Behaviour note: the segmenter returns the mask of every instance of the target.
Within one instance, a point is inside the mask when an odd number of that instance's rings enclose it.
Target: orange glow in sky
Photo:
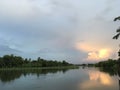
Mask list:
[[[109,57],[108,53],[110,52],[106,49],[101,49],[99,52],[99,57],[102,58]]]
[[[107,48],[103,46],[99,46],[94,44],[88,43],[78,43],[75,45],[76,49],[84,51],[87,53],[88,53],[87,61],[88,60],[92,60],[96,61],[99,60],[108,59],[110,57],[111,53],[111,49],[109,48]]]

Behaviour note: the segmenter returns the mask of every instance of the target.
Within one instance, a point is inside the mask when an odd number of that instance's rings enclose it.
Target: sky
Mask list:
[[[120,3],[120,0],[0,0],[0,56],[2,56],[6,54],[12,54],[19,55],[23,57],[35,59],[39,57],[49,60],[65,60],[72,63],[85,63],[96,62],[109,59],[109,58],[113,58],[113,59],[117,58],[117,54],[119,47],[118,48],[119,42],[119,40],[113,40],[112,38],[116,33],[116,29],[119,27],[120,23],[119,21],[115,22],[112,20],[116,17],[120,15],[120,11],[119,7]]]

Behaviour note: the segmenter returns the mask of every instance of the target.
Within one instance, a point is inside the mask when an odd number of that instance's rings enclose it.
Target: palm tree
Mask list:
[[[120,27],[116,30],[117,34],[112,38],[114,39],[118,39],[120,35]],[[119,16],[115,18],[114,21],[120,20],[120,16]]]

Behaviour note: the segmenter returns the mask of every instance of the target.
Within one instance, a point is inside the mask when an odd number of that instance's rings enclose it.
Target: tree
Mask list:
[[[69,64],[64,60],[63,59],[62,64],[65,66]]]
[[[12,54],[10,55],[5,55],[2,57],[0,57],[0,68],[4,68],[5,66],[5,68],[20,67],[53,67],[60,66],[64,66],[73,65],[63,60],[62,62],[58,61],[46,60],[39,57],[38,58],[37,60],[31,60],[31,58],[29,59],[25,58],[25,59],[20,56],[16,56]]]
[[[5,64],[2,57],[0,57],[0,68],[5,66]]]
[[[120,27],[116,30],[117,34],[112,38],[114,39],[118,39],[120,35]],[[117,17],[113,20],[115,21],[120,20],[120,15],[119,17]]]

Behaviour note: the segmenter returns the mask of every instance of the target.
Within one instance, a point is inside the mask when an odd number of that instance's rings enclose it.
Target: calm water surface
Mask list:
[[[119,78],[118,76],[108,72],[103,71],[105,72],[98,70],[100,69],[92,68],[81,68],[77,69],[73,69],[69,70],[65,69],[60,70],[54,69],[56,70],[48,70],[44,69],[42,70],[38,69],[32,70],[1,70],[0,73],[0,90],[119,90]]]

